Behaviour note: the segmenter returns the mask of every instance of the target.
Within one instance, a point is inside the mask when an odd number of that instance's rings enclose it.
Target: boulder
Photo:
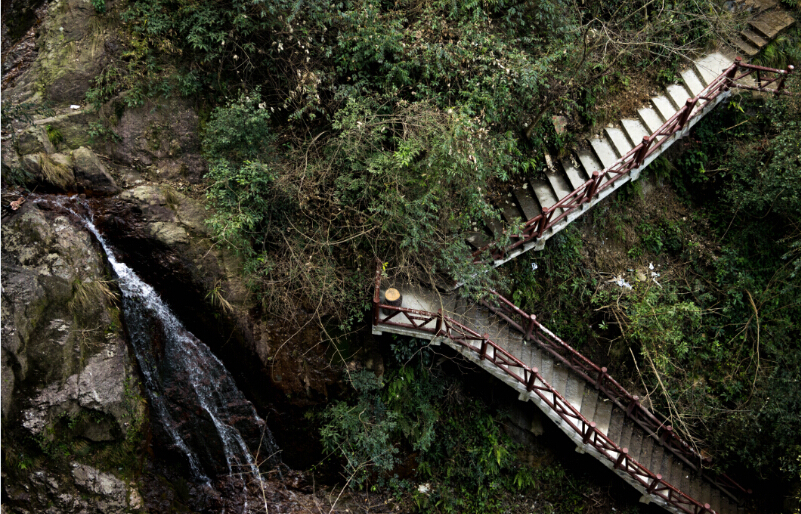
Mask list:
[[[113,178],[110,176],[105,167],[97,156],[89,149],[84,147],[80,147],[72,153],[75,177],[76,182],[79,188],[88,193],[108,195],[112,195],[117,194],[120,190]]]
[[[61,155],[58,160],[54,160],[45,153],[41,152],[36,154],[24,155],[22,159],[22,167],[27,171],[30,176],[29,185],[41,184],[62,191],[74,190],[76,183],[76,178],[71,167],[67,166],[70,162]]]

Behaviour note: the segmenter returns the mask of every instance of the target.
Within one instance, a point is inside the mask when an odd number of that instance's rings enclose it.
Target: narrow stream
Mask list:
[[[76,216],[99,241],[116,276],[122,295],[122,310],[132,346],[143,376],[155,431],[159,430],[168,447],[184,457],[194,481],[208,485],[213,477],[223,474],[241,477],[246,499],[248,477],[262,485],[258,464],[266,461],[273,466],[279,463],[277,448],[270,430],[238,388],[223,364],[205,344],[185,328],[151,286],[146,283],[129,267],[117,259],[112,249],[89,218],[77,213],[63,202],[56,202]],[[259,449],[254,457],[250,449]]]

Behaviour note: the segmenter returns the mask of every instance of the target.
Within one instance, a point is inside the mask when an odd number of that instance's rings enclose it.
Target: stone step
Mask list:
[[[667,87],[667,95],[674,107],[678,110],[685,106],[687,100],[695,96],[687,90],[683,84],[675,84]]]
[[[758,34],[764,38],[770,41],[776,38],[780,33],[794,25],[795,19],[784,11],[776,11],[764,12],[755,18],[748,21],[748,25]]]
[[[572,192],[573,190],[565,174],[558,163],[556,163],[551,167],[547,167],[545,171],[546,176],[550,184],[558,199],[560,200]]]
[[[695,62],[694,65],[695,70],[706,87],[713,81],[727,68],[733,63],[733,61],[719,52],[715,52],[704,57]]]
[[[534,197],[532,193],[532,190],[528,183],[513,188],[513,193],[519,207],[524,215],[525,220],[529,220],[539,215],[541,211],[539,204]]]
[[[606,139],[594,137],[595,138],[590,139],[590,144],[595,153],[602,165],[604,169],[609,167],[617,161],[618,157],[613,148]]]
[[[556,204],[558,200],[550,185],[550,183],[545,180],[538,179],[529,181],[539,204],[544,210]]]
[[[741,53],[749,57],[754,57],[759,53],[760,49],[752,44],[747,40],[739,36],[732,36],[732,42],[737,48]]]
[[[523,219],[524,215],[518,208],[512,192],[509,192],[505,197],[498,201],[501,212],[506,223],[509,224],[519,223]]]
[[[578,162],[572,154],[561,160],[562,167],[573,190],[577,189],[586,182],[589,178],[584,172],[580,162]]]
[[[622,157],[631,150],[634,146],[627,136],[623,129],[609,127],[605,129],[606,137],[615,151],[618,157]]]
[[[746,29],[741,32],[742,38],[756,48],[761,49],[765,47],[769,42],[768,40],[764,39],[754,31],[750,29]]]
[[[696,73],[692,68],[688,68],[681,73],[681,76],[685,86],[692,94],[693,97],[697,96],[705,87]]]
[[[641,121],[630,119],[625,119],[620,121],[623,129],[634,146],[639,145],[645,136],[648,136],[652,133],[645,127]]]
[[[607,435],[610,421],[611,421],[612,409],[614,405],[612,401],[599,397],[594,419],[592,419],[596,424],[596,428],[605,435]]]
[[[658,113],[653,108],[642,108],[638,110],[638,115],[640,120],[647,130],[649,135],[652,134],[658,130],[664,122]]]
[[[662,119],[663,122],[665,122],[671,118],[675,114],[677,110],[672,103],[666,96],[660,95],[660,96],[652,98],[651,102],[655,109]]]

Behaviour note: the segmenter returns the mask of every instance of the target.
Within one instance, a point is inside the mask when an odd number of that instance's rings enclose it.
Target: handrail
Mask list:
[[[711,465],[711,459],[701,455],[691,446],[675,433],[672,426],[642,405],[638,396],[630,393],[620,384],[609,375],[607,367],[599,367],[537,321],[535,315],[526,313],[495,291],[490,289],[490,293],[499,301],[497,306],[483,300],[480,303],[503,319],[513,328],[523,334],[524,339],[536,342],[539,346],[605,394],[610,399],[649,435],[669,450],[693,470],[704,472],[704,465]],[[750,490],[745,489],[724,473],[717,477],[710,473],[704,473],[703,478],[726,494],[735,501],[739,501],[738,495],[743,493],[750,494]],[[515,316],[519,317],[519,322],[513,320]]]
[[[708,503],[703,504],[678,489],[628,455],[628,448],[621,448],[596,428],[596,424],[588,420],[550,384],[546,382],[536,367],[529,367],[489,338],[487,334],[482,335],[444,314],[441,309],[434,313],[393,306],[380,303],[380,288],[381,270],[377,265],[373,303],[374,324],[407,327],[431,334],[435,337],[445,337],[469,351],[478,354],[480,360],[492,363],[513,379],[525,386],[526,390],[535,394],[544,402],[575,432],[582,438],[583,443],[591,445],[603,456],[614,463],[614,469],[623,471],[646,489],[647,493],[660,498],[674,507],[688,514],[716,513]],[[408,324],[389,320],[399,315],[406,319]],[[380,316],[381,309],[390,313],[382,320]],[[434,328],[426,326],[432,321],[436,321]],[[522,375],[518,372],[509,368],[521,368]]]
[[[594,171],[591,178],[550,207],[544,208],[540,214],[526,221],[519,233],[508,233],[509,238],[518,240],[505,247],[498,241],[491,242],[471,254],[475,263],[481,261],[483,256],[487,251],[492,261],[502,259],[510,252],[521,246],[541,238],[545,232],[564,220],[569,214],[597,197],[605,190],[615,187],[615,183],[640,166],[664,144],[668,137],[684,129],[690,120],[694,118],[723,92],[735,88],[787,95],[792,94],[785,89],[785,80],[795,69],[790,65],[786,70],[782,70],[747,64],[738,56],[735,61],[696,96],[688,100],[676,113],[654,132],[608,167],[601,171]],[[756,75],[757,87],[736,82],[752,74]],[[777,76],[770,78],[763,78],[762,73],[771,73]],[[766,87],[778,81],[778,85],[773,90]]]

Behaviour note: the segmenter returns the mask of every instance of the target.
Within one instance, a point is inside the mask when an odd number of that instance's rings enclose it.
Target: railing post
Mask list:
[[[588,444],[590,440],[596,429],[596,423],[594,422],[590,422],[589,424],[584,426],[588,427],[583,437],[583,442],[584,444]]]
[[[531,314],[529,318],[529,322],[527,331],[526,336],[526,340],[531,340],[532,333],[534,329],[534,325],[536,316],[532,314]]]
[[[536,376],[538,373],[538,369],[537,367],[533,367],[529,375],[529,377],[526,385],[527,389],[528,392],[532,391],[534,387],[535,379],[536,381]]]
[[[735,56],[735,62],[736,66],[735,66],[728,72],[726,76],[729,81],[729,82],[735,79],[736,74],[742,63],[742,58],[741,56],[737,56],[736,58]]]
[[[542,212],[541,217],[538,223],[536,234],[538,238],[542,236],[547,226],[548,218],[549,217],[547,212]]]
[[[664,428],[662,433],[660,436],[660,443],[664,446],[666,443],[669,437],[672,437],[672,426],[669,425]]]
[[[631,417],[632,413],[635,408],[635,407],[639,407],[639,397],[635,395],[636,396],[633,396],[628,406],[627,405],[627,409],[626,413],[628,417]]]
[[[792,73],[794,69],[794,65],[789,65],[786,71],[779,80],[779,83],[776,90],[776,96],[778,96],[780,91],[785,87],[785,81],[788,76]]]
[[[640,167],[645,159],[647,154],[647,152],[651,142],[651,136],[644,136],[643,138],[642,145],[638,151],[635,156],[635,166]]]
[[[628,452],[628,448],[622,448],[621,452],[618,457],[613,468],[618,469],[622,466],[623,462],[627,456]]]
[[[657,474],[655,478],[647,488],[647,490],[648,494],[652,494],[656,488],[661,482],[663,478],[661,474]]]
[[[678,130],[682,130],[686,124],[695,106],[696,100],[695,98],[691,98],[686,100],[685,107],[685,111],[681,115],[678,122]]]
[[[600,171],[594,171],[591,178],[592,182],[585,192],[585,195],[581,203],[583,203],[591,201],[597,190],[600,179]]]
[[[604,380],[607,374],[607,368],[602,366],[601,370],[596,379],[595,387],[598,389],[602,388]]]
[[[438,336],[441,330],[442,326],[443,318],[442,310],[440,307],[437,312],[437,320],[435,328],[436,329],[435,336],[435,337]]]
[[[488,345],[488,334],[484,334],[482,337],[481,350],[480,358],[481,360],[485,360],[487,355]]]

